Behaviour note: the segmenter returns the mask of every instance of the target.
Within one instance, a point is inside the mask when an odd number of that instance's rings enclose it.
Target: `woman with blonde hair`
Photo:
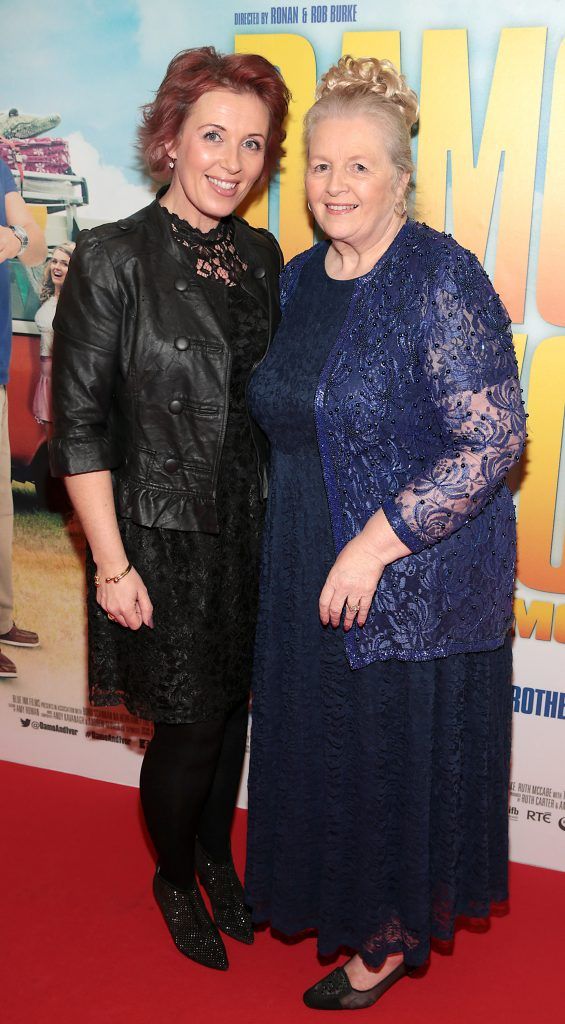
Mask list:
[[[250,408],[271,442],[272,456],[257,635],[250,773],[247,893],[255,918],[289,935],[316,928],[321,956],[347,947],[354,955],[304,994],[305,1005],[319,1009],[365,1008],[429,955],[432,937],[452,939],[456,915],[487,916],[491,903],[507,897],[507,807],[511,710],[511,650],[509,643],[515,554],[515,515],[505,476],[523,450],[525,421],[508,316],[477,259],[450,237],[406,216],[411,173],[410,131],[418,115],[417,97],[389,61],[345,57],[324,76],[305,122],[307,203],[327,239],[292,260],[282,274],[282,320],[271,348],[250,382]]]
[[[40,294],[41,305],[34,318],[40,332],[40,377],[35,390],[32,407],[35,418],[46,427],[52,420],[51,378],[52,378],[53,322],[61,289],[67,274],[71,256],[75,248],[75,242],[65,242],[56,246],[45,266]]]

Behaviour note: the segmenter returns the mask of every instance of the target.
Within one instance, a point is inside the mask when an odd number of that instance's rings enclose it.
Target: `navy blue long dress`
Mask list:
[[[487,916],[491,902],[507,898],[507,797],[510,751],[511,691],[511,650],[508,643],[492,652],[461,654],[420,662],[381,661],[352,671],[345,657],[342,629],[323,628],[318,617],[318,599],[335,553],[314,421],[314,396],[320,373],[344,319],[354,282],[329,279],[324,268],[324,248],[303,267],[296,291],[269,352],[253,376],[249,388],[250,409],[273,445],[270,489],[265,530],[255,667],[249,797],[249,826],[246,889],[256,922],[267,921],[286,935],[317,928],[319,953],[325,956],[344,946],[359,952],[367,964],[378,967],[389,953],[403,952],[408,963],[421,964],[428,956],[431,938],[451,939],[456,915]]]

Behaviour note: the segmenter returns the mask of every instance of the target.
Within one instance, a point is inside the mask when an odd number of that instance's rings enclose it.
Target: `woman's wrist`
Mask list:
[[[117,584],[129,574],[133,567],[131,561],[121,572],[116,574],[105,577],[95,573],[94,578],[94,583],[97,588],[103,583],[107,584],[112,583]]]
[[[121,555],[100,557],[98,560],[93,554],[96,569],[96,573],[101,579],[114,578],[124,572],[130,561],[124,551]]]
[[[411,550],[400,540],[390,525],[383,511],[379,510],[372,515],[359,535],[363,540],[371,555],[381,562],[385,566],[410,554]]]

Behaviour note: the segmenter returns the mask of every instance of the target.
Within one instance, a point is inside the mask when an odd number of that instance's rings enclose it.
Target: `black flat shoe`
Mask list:
[[[232,938],[247,944],[254,943],[254,934],[250,912],[245,904],[243,887],[236,873],[232,858],[225,862],[219,863],[212,861],[197,839],[195,850],[196,867],[202,885],[209,897],[215,922],[220,930]]]
[[[181,953],[201,965],[219,970],[227,970],[229,965],[225,948],[222,940],[206,909],[196,881],[189,890],[176,889],[162,877],[157,869],[153,883],[153,889],[156,900],[162,912],[174,942]]]
[[[344,969],[340,966],[305,992],[303,998],[305,1005],[310,1008],[324,1010],[348,1010],[365,1008],[374,1004],[390,987],[411,971],[402,963],[381,981],[371,988],[364,991],[354,989],[351,985]]]

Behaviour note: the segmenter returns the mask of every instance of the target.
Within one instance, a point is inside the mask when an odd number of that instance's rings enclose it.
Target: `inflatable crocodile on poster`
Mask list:
[[[7,111],[0,111],[0,135],[7,139],[28,139],[41,134],[57,126],[62,118],[57,114],[39,116],[32,114],[20,113],[15,107]]]

